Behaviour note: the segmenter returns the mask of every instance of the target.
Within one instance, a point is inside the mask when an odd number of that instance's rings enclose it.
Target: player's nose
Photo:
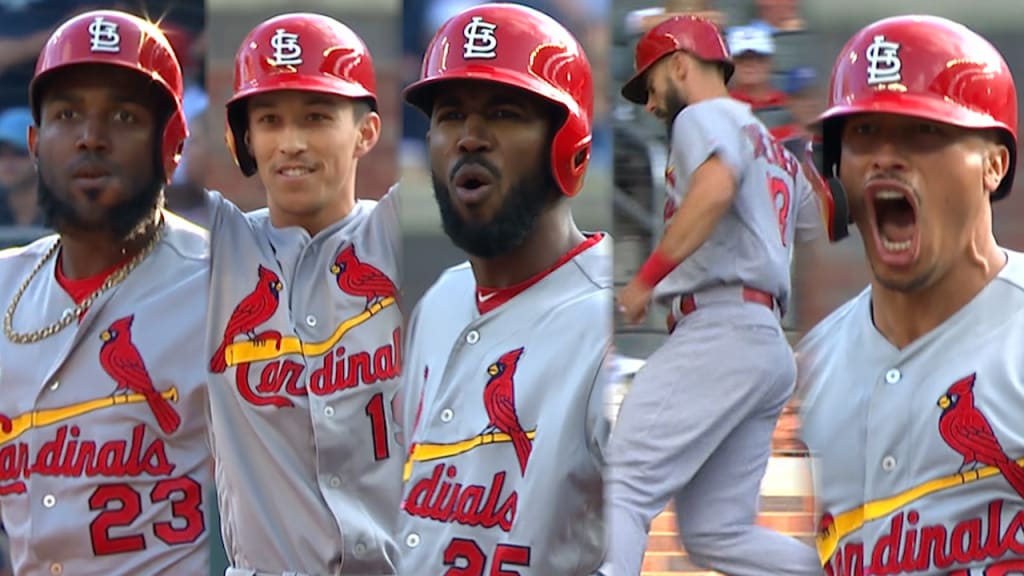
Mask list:
[[[278,149],[281,153],[291,156],[302,152],[306,150],[307,144],[304,131],[293,125],[285,125],[279,133]]]
[[[94,150],[104,150],[108,148],[109,144],[109,126],[107,122],[101,115],[95,114],[88,115],[80,125],[81,129],[78,139],[76,143],[79,149]]]
[[[906,159],[902,151],[904,149],[895,138],[881,137],[876,139],[871,148],[871,166],[873,170],[880,171],[898,171],[906,169],[907,165]]]
[[[463,123],[458,143],[459,149],[464,152],[479,152],[489,149],[491,145],[491,134],[490,129],[483,114],[467,114]]]

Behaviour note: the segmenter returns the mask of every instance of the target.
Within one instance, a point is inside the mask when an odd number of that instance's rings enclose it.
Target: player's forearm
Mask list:
[[[709,238],[721,219],[731,206],[735,195],[735,182],[727,167],[718,158],[713,158],[695,172],[689,187],[689,192],[668,224],[659,245],[637,275],[639,281],[652,288],[677,265],[691,256]]]
[[[731,186],[721,186],[711,182],[707,178],[694,181],[694,185],[668,224],[657,249],[674,261],[681,262],[690,257],[711,235],[718,223],[731,206],[734,196]]]

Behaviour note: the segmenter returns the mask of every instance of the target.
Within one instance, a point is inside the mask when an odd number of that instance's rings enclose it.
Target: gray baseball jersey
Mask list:
[[[815,487],[821,515],[817,545],[828,575],[897,574],[975,576],[1011,575],[1024,573],[1024,428],[1021,424],[1024,403],[1024,254],[1009,251],[1009,263],[978,295],[946,321],[902,350],[895,349],[873,326],[870,288],[820,322],[798,345],[799,387],[807,392],[802,408],[802,436],[815,458]]]
[[[664,302],[678,294],[692,293],[718,285],[743,285],[772,294],[785,307],[791,290],[790,269],[794,239],[801,241],[811,239],[821,231],[821,218],[816,195],[802,174],[797,160],[751,112],[749,105],[726,97],[705,101],[689,106],[679,113],[673,122],[669,156],[666,169],[666,200],[664,219],[667,223],[685,198],[690,177],[711,155],[716,154],[731,171],[738,184],[733,204],[704,244],[656,286],[655,299]]]
[[[480,315],[476,306],[477,286],[468,263],[446,270],[419,302],[410,322],[409,344],[402,390],[402,411],[408,449],[402,504],[397,535],[402,549],[400,575],[481,575],[485,574],[566,575],[591,574],[603,558],[603,448],[609,430],[604,411],[603,362],[610,346],[612,330],[611,237],[605,236],[499,307]]]
[[[66,574],[106,576],[112,574],[155,575],[206,574],[209,569],[204,497],[212,479],[204,418],[206,373],[201,336],[205,328],[209,249],[206,232],[167,212],[164,235],[157,247],[119,284],[99,297],[77,323],[33,344],[16,344],[0,335],[0,503],[0,520],[10,536],[14,572],[20,576]],[[16,332],[32,332],[55,321],[76,306],[55,278],[55,258],[49,260],[29,285],[12,321]],[[50,235],[25,247],[0,251],[0,303],[6,308],[18,288],[57,239]]]
[[[234,567],[269,573],[295,571],[307,574],[393,575],[397,551],[392,537],[400,495],[402,460],[394,437],[392,401],[399,382],[402,356],[402,318],[399,306],[400,237],[397,190],[391,190],[379,203],[363,200],[345,218],[312,237],[301,227],[274,228],[266,209],[244,214],[219,194],[210,193],[212,254],[209,355],[211,372],[210,417],[223,535],[227,554]]]

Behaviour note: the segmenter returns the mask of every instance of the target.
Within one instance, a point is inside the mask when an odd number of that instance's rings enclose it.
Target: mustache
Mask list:
[[[495,180],[500,179],[501,173],[499,169],[484,156],[479,153],[470,153],[460,157],[449,171],[448,179],[451,181],[455,179],[455,174],[463,167],[467,165],[478,165],[488,171]]]
[[[884,181],[895,182],[904,186],[909,189],[913,189],[911,183],[897,173],[889,172],[883,173],[874,173],[864,181],[864,185],[867,186],[872,184],[877,181]]]
[[[101,169],[112,174],[117,174],[116,167],[103,157],[93,153],[86,153],[76,158],[69,164],[67,174],[73,174],[84,168]]]

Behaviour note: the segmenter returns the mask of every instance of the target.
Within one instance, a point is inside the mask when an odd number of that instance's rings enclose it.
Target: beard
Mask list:
[[[552,191],[556,187],[548,161],[544,168],[513,183],[495,215],[488,222],[464,221],[453,205],[448,180],[431,171],[435,198],[439,207],[444,232],[458,248],[478,258],[489,259],[505,254],[521,245],[536,226],[540,216],[551,201]],[[456,167],[473,162],[482,165],[498,179],[500,172],[484,158],[476,155],[466,155]]]
[[[671,129],[675,118],[687,105],[684,101],[679,91],[675,85],[668,83],[665,93],[665,105],[662,117],[666,123],[671,137]]]
[[[153,176],[150,180],[133,191],[129,198],[107,209],[103,218],[97,221],[83,218],[76,210],[74,204],[55,192],[53,187],[48,182],[47,171],[40,167],[38,181],[38,202],[44,221],[44,225],[60,233],[69,228],[89,232],[108,232],[115,240],[122,241],[127,240],[137,235],[152,219],[155,212],[163,207],[164,200],[162,179],[158,176]]]

